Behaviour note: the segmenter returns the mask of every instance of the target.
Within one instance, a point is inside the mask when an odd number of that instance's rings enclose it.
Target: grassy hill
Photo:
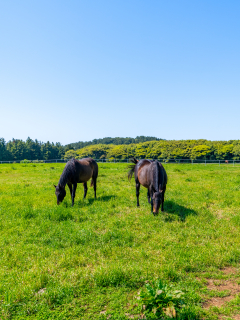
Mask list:
[[[141,300],[136,299],[147,282],[161,279],[186,293],[186,314],[180,319],[217,319],[221,315],[233,319],[235,313],[240,312],[239,304],[240,300],[239,292],[240,274],[239,264],[240,256],[240,167],[209,165],[187,165],[169,164],[165,165],[169,180],[166,193],[165,212],[156,217],[150,214],[150,206],[147,201],[145,188],[140,188],[140,208],[136,208],[136,201],[134,181],[127,182],[127,164],[99,164],[99,176],[97,186],[97,201],[93,196],[93,189],[89,188],[87,198],[83,200],[83,186],[79,183],[74,205],[72,209],[69,190],[63,203],[57,207],[53,184],[57,183],[65,164],[42,164],[18,164],[0,165],[0,319],[135,319],[144,318]],[[147,319],[155,319],[152,313]]]

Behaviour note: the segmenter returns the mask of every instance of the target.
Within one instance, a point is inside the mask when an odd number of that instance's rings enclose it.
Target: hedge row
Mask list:
[[[65,153],[64,158],[67,159],[74,157],[78,158],[89,157],[87,156],[97,159],[125,159],[133,157],[139,158],[140,159],[147,158],[176,159],[195,159],[218,160],[223,160],[227,159],[240,160],[240,140],[222,141],[214,141],[204,140],[200,140],[173,140],[169,141],[165,140],[155,141],[148,141],[143,143],[126,145],[111,145],[100,144],[88,146],[77,150],[69,150]]]

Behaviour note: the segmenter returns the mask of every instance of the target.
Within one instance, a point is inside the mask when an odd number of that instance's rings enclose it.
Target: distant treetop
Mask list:
[[[76,150],[90,145],[103,144],[108,144],[119,145],[126,144],[124,145],[135,144],[140,143],[148,141],[156,141],[163,140],[156,137],[146,136],[137,136],[136,138],[132,138],[128,137],[124,138],[120,137],[110,138],[112,137],[107,137],[100,139],[94,139],[91,141],[84,141],[86,142],[80,141],[78,142],[65,145],[65,151],[72,149]]]

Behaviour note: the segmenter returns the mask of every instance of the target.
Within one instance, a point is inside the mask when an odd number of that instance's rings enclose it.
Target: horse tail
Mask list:
[[[167,174],[164,168],[163,167],[164,173],[165,186],[167,184],[168,180]]]
[[[92,160],[93,172],[92,178],[91,181],[90,187],[93,187],[94,185],[94,180],[95,182],[98,176],[98,166],[96,162],[97,161]]]
[[[130,165],[127,167],[131,170],[128,171],[128,177],[129,181],[130,181],[135,170],[136,165],[138,162],[139,161],[135,158],[133,158],[130,160],[133,164],[134,165]]]

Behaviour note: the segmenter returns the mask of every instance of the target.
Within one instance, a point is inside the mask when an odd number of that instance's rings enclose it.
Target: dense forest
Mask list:
[[[13,139],[6,143],[4,139],[0,137],[0,161],[10,161],[27,159],[30,160],[41,160],[56,159],[60,159],[64,157],[65,151],[64,147],[59,143],[54,144],[49,142],[44,143],[37,140],[33,141],[32,139],[28,138],[25,143],[23,140]]]
[[[73,157],[80,158],[89,156],[98,159],[127,159],[133,157],[141,158],[176,159],[195,159],[218,160],[240,160],[240,140],[220,141],[211,141],[202,139],[196,140],[164,140],[153,137],[146,137],[143,136],[134,138],[112,138],[96,139],[89,142],[79,142],[79,144],[90,143],[78,149],[74,149],[77,144],[71,144],[75,146],[69,149],[70,145],[63,146],[59,143],[54,144],[49,142],[45,143],[28,138],[26,142],[17,139],[13,139],[6,143],[2,137],[0,140],[0,161],[31,160],[69,159]],[[124,140],[123,144],[119,143]]]
[[[138,136],[135,138],[119,138],[121,137],[111,138],[109,137],[101,139],[93,139],[95,140],[85,142],[81,141],[63,146],[59,143],[54,144],[49,142],[46,143],[36,140],[35,141],[29,138],[25,141],[18,139],[13,139],[7,143],[3,138],[0,138],[0,161],[7,161],[22,160],[26,159],[31,160],[40,160],[59,159],[63,159],[65,152],[71,149],[76,150],[90,145],[105,144],[112,144],[116,145],[125,144],[131,144],[155,140],[161,140],[155,137]]]

